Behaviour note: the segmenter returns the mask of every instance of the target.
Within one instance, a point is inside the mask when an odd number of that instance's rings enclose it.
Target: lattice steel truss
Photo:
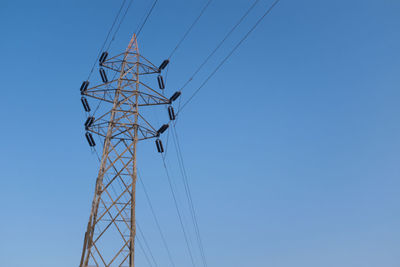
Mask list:
[[[169,99],[139,80],[140,76],[155,74],[161,72],[158,68],[139,54],[136,37],[134,34],[125,52],[105,60],[101,65],[108,70],[118,74],[118,78],[106,82],[100,85],[85,89],[82,94],[109,104],[111,108],[93,121],[88,131],[101,137],[104,141],[100,168],[96,182],[95,193],[92,204],[90,216],[85,235],[80,267],[97,266],[134,266],[135,238],[136,233],[135,212],[135,199],[137,174],[136,167],[136,157],[137,141],[158,137],[158,133],[144,117],[139,109],[144,106],[163,105],[170,103]]]

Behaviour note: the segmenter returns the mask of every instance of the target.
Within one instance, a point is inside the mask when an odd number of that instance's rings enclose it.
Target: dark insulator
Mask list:
[[[164,89],[165,87],[163,79],[164,78],[160,75],[159,74],[157,78],[159,86],[160,89]]]
[[[103,52],[100,57],[99,60],[99,64],[102,65],[107,58],[108,56],[108,52]]]
[[[107,83],[108,82],[108,78],[107,77],[104,69],[102,68],[99,69],[99,70],[101,78],[104,83]]]
[[[94,121],[94,117],[93,116],[89,116],[86,121],[84,125],[86,130],[87,130],[92,126]]]
[[[157,150],[159,153],[163,153],[164,151],[162,143],[160,139],[158,139],[154,142],[156,143]]]
[[[85,135],[88,142],[91,147],[95,146],[96,145],[92,135],[90,132],[86,132],[86,133]]]
[[[175,101],[181,94],[181,93],[182,92],[178,91],[176,92],[171,96],[170,101],[171,102]]]
[[[81,97],[81,101],[84,108],[86,112],[89,112],[91,110],[87,100],[85,97]]]
[[[168,113],[170,120],[175,120],[176,116],[175,118],[175,113],[173,108],[174,107],[170,106],[168,108]]]
[[[162,70],[168,65],[169,61],[168,59],[167,59],[163,61],[159,67],[159,70]]]
[[[168,124],[164,124],[164,126],[163,124],[157,132],[158,134],[162,134],[163,133],[168,129],[169,125]]]
[[[81,93],[82,92],[86,91],[87,87],[88,89],[89,81],[84,81],[81,86],[80,89]]]

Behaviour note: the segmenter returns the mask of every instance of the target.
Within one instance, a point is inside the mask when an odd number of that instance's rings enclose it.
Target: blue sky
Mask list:
[[[282,1],[184,110],[177,125],[209,266],[310,267],[399,267],[400,232],[399,227],[400,175],[400,104],[400,52],[400,2],[394,0],[356,1]],[[79,86],[89,72],[121,1],[4,1],[0,2],[2,96],[0,100],[1,131],[0,228],[0,266],[64,267],[78,266],[98,165],[84,138],[83,124],[85,116],[80,103]],[[215,0],[171,60],[166,89],[169,95],[178,89],[250,5],[249,1]],[[160,1],[138,39],[141,53],[157,64],[167,57],[206,1]],[[161,162],[153,141],[140,146],[139,171],[148,188],[179,267],[189,263]],[[261,3],[184,92],[183,100],[191,94],[272,2],[268,0]],[[135,0],[110,50],[113,55],[124,49],[151,1]],[[160,245],[142,193],[138,188],[138,213],[160,266],[164,266],[165,253]],[[179,171],[171,152],[169,161],[172,175],[179,191]],[[139,254],[138,266],[147,266]],[[165,114],[160,113],[159,121],[167,120]],[[96,71],[92,82],[100,82]]]

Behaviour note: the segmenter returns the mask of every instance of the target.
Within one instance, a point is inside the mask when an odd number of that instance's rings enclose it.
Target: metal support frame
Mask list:
[[[149,61],[140,55],[135,34],[131,40],[125,52],[104,61],[101,66],[111,71],[119,73],[119,78],[84,90],[81,94],[113,105],[110,109],[94,120],[88,131],[100,136],[104,141],[100,167],[95,187],[95,191],[83,246],[80,267],[99,266],[125,266],[134,267],[136,226],[135,217],[135,200],[137,175],[136,164],[136,153],[138,141],[156,137],[158,133],[144,117],[140,112],[139,107],[169,104],[169,100],[155,90],[140,81],[139,76],[159,73],[159,69]]]

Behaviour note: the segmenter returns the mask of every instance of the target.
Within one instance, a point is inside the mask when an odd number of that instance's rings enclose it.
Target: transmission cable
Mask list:
[[[252,27],[244,36],[235,46],[230,52],[219,64],[214,70],[205,80],[194,92],[184,103],[178,111],[177,114],[178,115],[194,97],[204,86],[215,74],[222,66],[232,55],[243,42],[243,41],[247,39],[247,38],[261,22],[272,10],[277,4],[280,0],[275,0],[273,3],[266,11],[257,21]]]
[[[141,184],[146,197],[148,203],[152,214],[156,224],[161,237],[163,243],[167,252],[168,256],[172,266],[175,267],[175,264],[173,260],[167,243],[164,235],[157,217],[151,201],[146,188],[142,179],[138,172],[139,181]]]
[[[195,72],[192,75],[181,88],[181,91],[187,86],[204,66],[209,60],[216,52],[228,38],[242,22],[248,15],[257,4],[260,0],[256,0],[251,6],[239,20],[225,36],[219,43],[215,48],[199,66]]]
[[[148,256],[141,242],[139,237],[136,235],[135,237],[138,244],[139,244],[139,248],[141,249],[144,256],[146,260],[150,267],[154,266],[153,265]]]
[[[207,266],[207,262],[206,259],[203,245],[198,224],[195,208],[194,206],[190,188],[188,180],[188,177],[186,169],[184,163],[182,152],[179,141],[175,125],[173,125],[172,130],[173,139],[180,169],[187,199],[188,201],[189,207],[195,230],[197,240],[204,266]]]
[[[141,231],[141,227],[140,227],[138,222],[136,220],[136,224],[138,231],[139,229],[139,233],[141,236],[147,249],[149,252],[150,256],[153,261],[155,266],[157,267],[157,263],[150,248],[142,230]]]
[[[140,34],[143,28],[152,12],[154,8],[158,1],[159,0],[155,0],[153,3],[153,4],[151,8],[147,14],[147,15],[144,21],[140,27],[139,30],[136,30],[137,34],[136,33],[137,38]]]
[[[113,29],[120,15],[124,5],[125,5],[126,0],[123,0],[123,1],[115,18],[114,19],[114,20],[111,27],[108,32],[106,38],[103,43],[101,48],[97,56],[89,74],[87,80],[89,80],[93,72],[96,65],[98,59],[103,51],[104,48]]]
[[[254,30],[261,22],[272,10],[277,4],[281,0],[276,0],[257,21],[253,26],[236,45],[224,59],[220,63],[215,69],[200,86],[190,97],[178,110],[177,116],[183,109],[194,97],[215,74],[221,67],[232,55],[243,42]],[[179,161],[181,165],[182,174],[184,179],[185,188],[191,209],[197,235],[199,244],[203,259],[205,260],[201,239],[199,231],[195,212],[193,203],[187,181],[187,176],[184,165],[181,150],[180,152],[179,142],[176,134],[176,143],[175,143],[177,150]],[[231,33],[241,22],[247,15],[250,11],[256,4],[259,0],[256,0],[250,8],[245,14],[222,41],[223,43]],[[169,178],[168,173],[164,157],[162,155],[164,166],[167,172],[168,180]],[[218,49],[221,44],[220,43],[214,51],[213,51],[211,55]],[[210,55],[206,60],[208,62]],[[204,261],[205,264],[207,263]]]
[[[110,47],[113,41],[114,41],[117,34],[121,26],[121,25],[125,18],[133,2],[133,0],[130,0],[130,1],[125,11],[123,16],[118,25],[115,32],[114,33],[114,34],[106,50],[109,50]]]
[[[172,181],[166,164],[165,157],[161,154],[162,159],[164,168],[166,173],[167,178],[172,196],[174,201],[175,206],[178,216],[183,233],[188,251],[191,261],[192,265],[195,267],[194,259],[193,256],[192,252],[190,248],[188,237],[184,226],[181,213],[178,206],[177,201],[176,195],[172,185]]]
[[[213,0],[209,0],[203,8],[198,16],[191,25],[180,40],[169,56],[168,58],[169,60],[172,56],[180,46],[182,43],[186,38],[190,32],[197,23],[204,13],[212,1]]]

